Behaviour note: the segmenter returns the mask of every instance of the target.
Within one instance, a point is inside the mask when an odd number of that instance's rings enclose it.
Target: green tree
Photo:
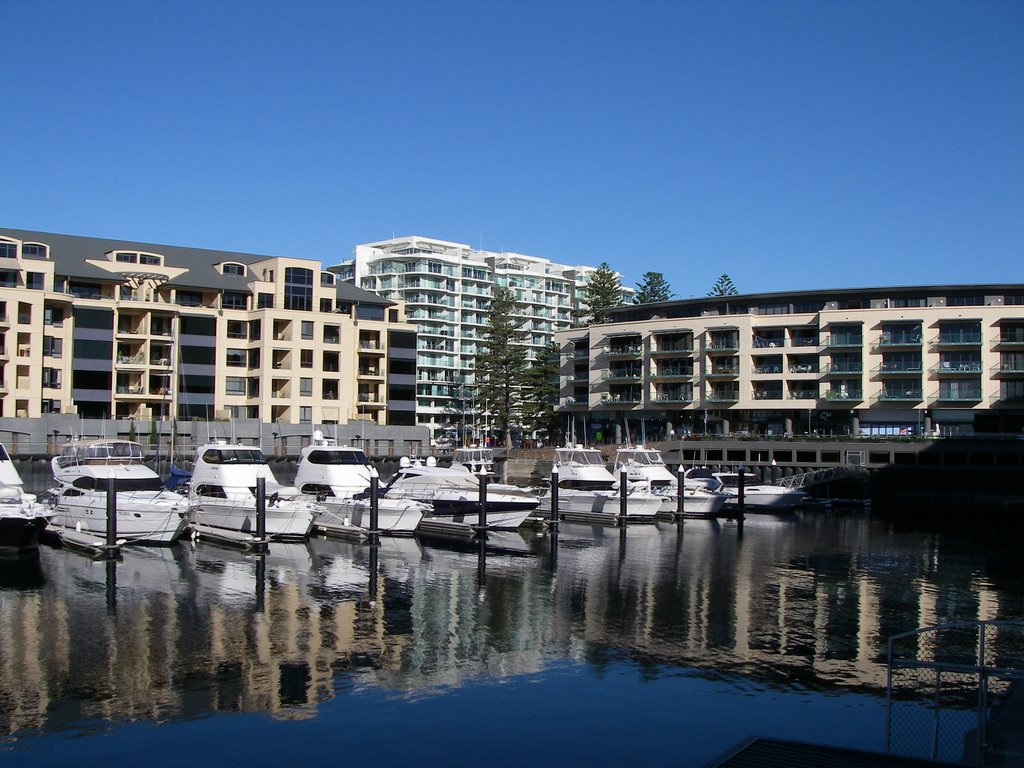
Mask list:
[[[501,288],[495,294],[481,344],[482,351],[476,355],[476,376],[478,400],[486,403],[493,416],[495,428],[504,432],[506,448],[512,448],[512,427],[521,421],[524,378],[529,366],[527,348],[524,343],[525,334],[519,330],[520,319],[516,315],[515,297],[509,289]]]
[[[672,292],[669,284],[661,272],[649,272],[644,273],[642,281],[637,286],[637,292],[634,298],[634,304],[644,304],[670,301]]]
[[[728,274],[723,273],[718,279],[712,289],[708,292],[707,296],[711,297],[735,295],[739,293]]]
[[[622,305],[622,288],[620,278],[610,267],[606,262],[602,262],[590,276],[589,280],[581,292],[580,297],[580,308],[577,316],[580,324],[599,323],[603,320],[603,310]]]
[[[524,378],[524,392],[522,422],[527,429],[545,432],[548,444],[560,442],[561,420],[555,409],[559,399],[560,349],[558,343],[553,343],[536,353],[536,359],[526,372]]]

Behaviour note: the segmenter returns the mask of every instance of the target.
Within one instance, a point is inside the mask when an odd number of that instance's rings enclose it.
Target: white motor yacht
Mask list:
[[[258,447],[226,442],[213,442],[198,447],[188,495],[190,523],[194,526],[203,526],[254,535],[257,530],[257,480],[262,477],[265,482],[265,532],[269,539],[302,539],[309,535],[315,515],[324,509],[314,496],[301,494],[293,487],[282,486],[277,481],[262,452]]]
[[[753,473],[745,472],[743,476],[744,484],[744,509],[749,512],[768,512],[772,513],[791,512],[804,501],[806,494],[802,491],[761,482]],[[715,472],[713,477],[722,483],[721,492],[728,496],[727,505],[738,505],[740,473],[736,472]]]
[[[598,449],[577,445],[573,447],[556,448],[554,466],[558,471],[558,502],[559,512],[565,514],[602,514],[613,518],[619,514],[621,499],[616,477],[609,472]],[[627,488],[626,507],[626,520],[653,520],[662,505],[663,499],[647,490],[631,490]],[[542,498],[542,505],[546,503],[550,507],[550,489]]]
[[[117,538],[130,543],[171,544],[182,535],[187,525],[188,502],[181,495],[164,489],[158,474],[144,463],[142,445],[132,440],[103,438],[86,440],[73,439],[63,446],[58,455],[50,461],[56,487],[53,492],[53,514],[51,522],[58,534],[62,528],[101,536],[107,529],[108,484],[112,478],[115,494]]]
[[[661,498],[660,513],[675,514],[678,510],[678,480],[667,467],[660,452],[656,449],[640,445],[633,447],[624,447],[617,450],[613,474],[618,479],[624,470],[631,489],[645,490]],[[683,516],[688,517],[703,518],[716,516],[727,500],[726,496],[706,488],[687,485],[684,480],[683,497]]]
[[[337,444],[317,429],[310,444],[302,448],[295,479],[295,486],[299,493],[314,495],[323,507],[314,520],[313,526],[324,525],[352,526],[369,529],[371,508],[368,494],[373,470],[364,451],[358,448]],[[379,532],[397,535],[413,533],[430,506],[410,498],[393,498],[379,494],[377,508],[377,523]]]
[[[52,512],[47,506],[38,501],[36,495],[24,491],[22,479],[4,446],[0,443],[0,553],[19,553],[38,549],[39,536],[49,523]]]
[[[382,491],[389,498],[413,499],[429,504],[431,509],[427,516],[468,524],[478,523],[480,509],[480,478],[463,470],[438,467],[432,456],[424,462],[403,457],[398,470]],[[487,524],[494,529],[516,530],[540,503],[538,498],[524,490],[505,485],[487,488]]]

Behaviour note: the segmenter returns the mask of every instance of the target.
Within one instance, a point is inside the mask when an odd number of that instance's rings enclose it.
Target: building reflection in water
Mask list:
[[[764,685],[798,684],[814,688],[882,691],[885,684],[885,642],[892,634],[949,621],[1020,617],[1020,584],[995,586],[992,564],[966,547],[931,536],[895,533],[866,517],[799,517],[787,520],[749,516],[741,538],[731,521],[696,521],[619,529],[562,524],[555,556],[548,536],[504,533],[490,538],[484,574],[477,549],[428,546],[414,539],[383,539],[377,554],[377,575],[370,593],[370,547],[322,538],[305,544],[274,545],[264,557],[197,542],[166,549],[127,548],[116,568],[116,605],[108,606],[106,566],[73,553],[45,548],[38,559],[0,563],[0,727],[5,734],[72,729],[124,720],[162,721],[220,712],[259,711],[283,718],[309,718],[321,703],[356,687],[371,686],[410,696],[428,695],[475,679],[520,677],[565,661],[598,665],[610,657],[630,658],[652,675],[680,667],[711,675],[745,675]]]

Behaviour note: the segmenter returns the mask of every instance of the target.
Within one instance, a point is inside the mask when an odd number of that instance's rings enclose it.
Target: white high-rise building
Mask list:
[[[434,436],[469,440],[481,438],[488,428],[486,404],[476,402],[475,357],[480,351],[495,290],[508,287],[516,297],[520,326],[534,355],[552,342],[554,332],[570,327],[578,293],[596,267],[559,265],[546,259],[514,253],[479,250],[465,244],[417,236],[409,236],[355,246],[354,258],[330,269],[343,279],[386,298],[400,299],[406,303],[406,317],[418,324],[417,377],[417,423],[432,427]]]

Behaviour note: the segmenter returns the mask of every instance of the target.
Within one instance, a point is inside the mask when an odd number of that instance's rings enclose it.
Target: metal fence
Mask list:
[[[892,637],[888,644],[888,694],[887,751],[894,754],[976,765],[1022,764],[1024,751],[1024,621],[981,621],[928,627]]]

